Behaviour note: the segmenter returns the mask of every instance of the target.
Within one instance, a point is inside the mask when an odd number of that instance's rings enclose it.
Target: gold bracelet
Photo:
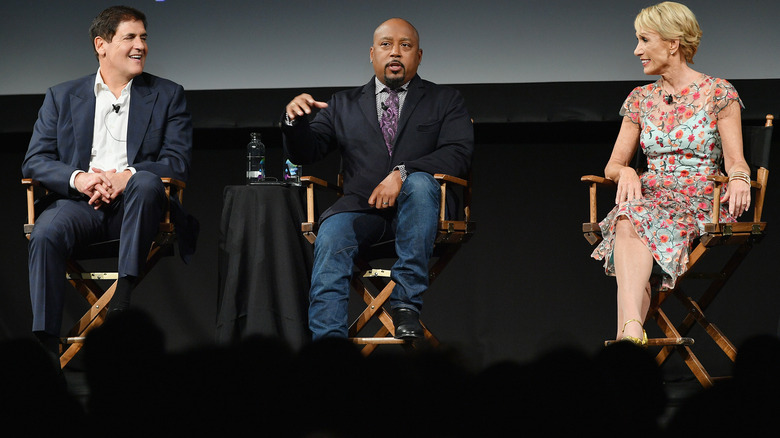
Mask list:
[[[733,175],[729,177],[729,182],[731,182],[737,180],[745,182],[749,187],[751,184],[751,182],[749,178],[745,176],[741,175]]]
[[[750,179],[750,174],[746,172],[742,171],[734,171],[729,175],[731,179],[731,177],[735,177],[739,176],[744,177],[748,179]]]

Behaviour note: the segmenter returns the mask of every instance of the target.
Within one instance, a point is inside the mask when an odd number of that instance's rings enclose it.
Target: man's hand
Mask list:
[[[77,174],[74,180],[74,185],[78,191],[85,194],[91,199],[87,202],[97,210],[103,205],[109,203],[123,193],[129,179],[132,175],[132,171],[128,170],[118,173],[113,169],[105,171],[97,168],[93,168],[91,173],[84,172]]]
[[[74,185],[77,191],[86,195],[91,199],[87,202],[96,209],[100,208],[103,203],[103,199],[110,199],[110,195],[109,191],[112,183],[105,172],[93,173],[82,172],[77,174],[74,180]]]
[[[399,170],[394,170],[374,189],[368,200],[369,205],[378,209],[383,209],[395,206],[395,202],[400,193],[402,182]]]
[[[329,105],[324,102],[316,101],[311,95],[304,93],[295,97],[286,107],[286,113],[291,121],[297,117],[302,116],[305,114],[311,114],[313,108],[317,108],[320,109],[325,108]]]
[[[104,200],[104,202],[109,203],[110,201],[115,199],[124,192],[128,181],[132,175],[132,173],[129,169],[118,173],[114,169],[104,172],[99,169],[93,168],[93,171],[97,173],[104,173],[110,182],[110,188],[107,190],[110,195],[108,199]]]

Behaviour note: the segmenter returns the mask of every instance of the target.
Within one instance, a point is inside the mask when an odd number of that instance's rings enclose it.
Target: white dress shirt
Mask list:
[[[135,174],[135,169],[128,166],[127,149],[127,137],[128,119],[132,80],[122,90],[119,97],[115,97],[103,80],[99,68],[95,80],[94,92],[96,97],[93,136],[88,172],[92,172],[94,167],[105,171],[113,169],[118,173],[128,169]],[[75,176],[85,170],[77,170],[71,175],[70,182],[71,188],[75,188],[74,184]]]

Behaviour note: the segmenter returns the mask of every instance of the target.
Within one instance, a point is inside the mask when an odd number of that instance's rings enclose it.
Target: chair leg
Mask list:
[[[363,286],[359,278],[354,277],[352,281],[352,287],[361,294],[366,305],[366,308],[350,326],[349,331],[349,336],[352,337],[357,335],[376,313],[380,311],[384,312],[383,305],[389,297],[394,287],[395,283],[391,281],[383,288],[379,294],[375,297]],[[389,328],[390,333],[394,334],[394,327],[391,320]],[[382,319],[380,314],[380,320]]]
[[[116,290],[117,284],[116,280],[104,291],[91,276],[87,277],[83,275],[86,271],[80,264],[73,260],[67,260],[66,271],[69,277],[69,281],[89,304],[90,308],[69,331],[65,341],[66,347],[60,356],[60,365],[63,369],[82,348],[84,339],[90,331],[102,325],[105,320],[107,307]],[[163,246],[173,243],[170,233],[161,233],[155,240],[150,249],[145,268],[146,273],[152,269],[163,256]],[[102,277],[99,279],[116,279],[116,272],[109,276]]]
[[[689,346],[679,346],[675,348],[681,356],[685,363],[703,387],[706,388],[712,387],[714,383],[712,378],[701,363],[695,354],[694,354]]]
[[[63,369],[83,347],[83,340],[91,330],[103,324],[105,318],[107,306],[113,296],[118,282],[114,281],[110,287],[101,295],[99,299],[92,304],[89,310],[74,326],[70,331],[66,340],[67,347],[60,357],[60,365]],[[94,294],[93,290],[90,289],[90,293]]]
[[[351,283],[352,288],[361,295],[366,305],[365,309],[349,327],[348,336],[356,343],[365,344],[361,351],[365,356],[373,352],[378,345],[387,344],[400,344],[410,346],[403,340],[394,338],[395,327],[392,318],[383,306],[390,296],[395,285],[394,280],[382,279],[390,276],[388,272],[382,271],[379,275],[362,277],[380,291],[376,296],[369,291],[358,276],[353,276]],[[440,244],[446,246],[429,270],[429,285],[434,281],[460,248],[459,244]],[[372,338],[357,337],[358,333],[364,328],[373,317],[377,317],[382,325]],[[435,347],[440,344],[438,340],[428,328],[421,322],[425,339],[428,344]],[[367,272],[372,271],[372,267],[364,260],[359,259],[354,262],[360,271]]]
[[[734,345],[718,327],[706,319],[704,315],[704,310],[711,304],[715,297],[745,258],[752,247],[752,242],[748,241],[740,245],[721,270],[721,274],[710,284],[708,288],[697,302],[684,295],[679,294],[675,294],[680,301],[685,305],[689,312],[679,327],[681,333],[686,334],[697,321],[703,327],[708,334],[716,343],[723,352],[729,357],[732,362],[735,361],[737,351]]]
[[[669,291],[661,292],[653,298],[648,314],[648,320],[651,316],[668,338],[658,339],[656,345],[664,345],[655,358],[659,366],[666,362],[673,352],[678,352],[686,364],[703,387],[712,386],[713,380],[690,347],[689,342],[684,345],[674,343],[675,339],[680,340],[690,332],[694,325],[698,323],[732,362],[736,360],[737,350],[735,346],[719,328],[705,316],[705,311],[728,280],[745,258],[752,247],[753,243],[749,239],[738,247],[715,278],[697,301],[687,295],[679,288]],[[669,295],[674,295],[677,300],[681,302],[687,312],[681,323],[675,326],[660,307]],[[697,259],[709,249],[700,244],[695,250]],[[690,269],[689,265],[689,272],[678,280],[688,276]]]
[[[705,329],[705,331],[715,342],[719,347],[729,358],[733,363],[736,359],[736,348],[720,329],[706,318],[703,307],[694,300],[678,291],[674,294],[683,304],[687,308],[688,313],[679,328],[680,332],[686,334],[692,327],[695,322]]]
[[[433,347],[437,347],[441,344],[440,343],[437,338],[433,335],[433,333],[429,331],[425,324],[421,322],[424,332],[424,336],[428,344]]]
[[[681,344],[665,345],[665,340],[660,340],[663,346],[656,356],[656,362],[659,366],[663,365],[673,352],[677,352],[681,357],[686,365],[691,371],[703,387],[707,388],[713,385],[713,379],[706,370],[688,344]],[[659,326],[667,337],[667,340],[678,340],[682,343],[684,339],[681,333],[676,329],[662,309],[658,308],[655,312],[654,317]]]

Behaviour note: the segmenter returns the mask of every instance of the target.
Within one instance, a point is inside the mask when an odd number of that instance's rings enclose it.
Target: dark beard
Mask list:
[[[400,87],[404,84],[404,77],[394,78],[388,78],[386,74],[384,78],[384,83],[386,86],[392,90],[394,90]]]

